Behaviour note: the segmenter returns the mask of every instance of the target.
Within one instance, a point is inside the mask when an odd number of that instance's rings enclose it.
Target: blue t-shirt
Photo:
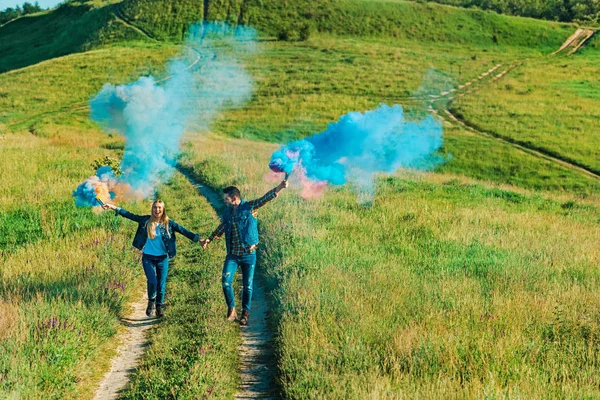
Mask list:
[[[148,237],[145,245],[143,250],[143,254],[155,256],[160,256],[167,255],[167,250],[162,238],[162,236],[160,228],[160,224],[157,224],[155,232],[155,237],[156,238],[152,239]]]

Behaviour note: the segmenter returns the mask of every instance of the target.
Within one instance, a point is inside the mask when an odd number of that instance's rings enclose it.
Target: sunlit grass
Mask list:
[[[263,246],[260,255],[261,272],[269,283],[278,344],[280,382],[287,398],[354,398],[441,397],[445,398],[521,396],[537,398],[597,396],[597,377],[600,361],[594,349],[599,339],[597,312],[600,300],[595,288],[600,278],[597,266],[600,255],[596,245],[600,238],[599,213],[596,201],[583,203],[576,199],[472,183],[447,175],[404,175],[380,180],[373,207],[360,206],[351,190],[330,190],[324,198],[313,201],[300,200],[291,188],[260,213]],[[183,162],[194,167],[198,176],[214,186],[237,184],[248,199],[274,185],[263,180],[272,146],[256,142],[192,139],[191,153]]]
[[[588,49],[569,57],[557,57],[530,61],[488,87],[470,96],[466,96],[457,101],[453,106],[467,121],[496,134],[576,163],[596,172],[600,172],[600,148],[597,144],[599,139],[597,127],[598,123],[600,99],[598,95],[598,70],[597,66],[600,55],[595,42]]]

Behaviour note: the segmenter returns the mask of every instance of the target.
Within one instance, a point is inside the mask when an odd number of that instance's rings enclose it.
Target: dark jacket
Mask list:
[[[176,232],[180,233],[189,239],[195,242],[199,241],[199,235],[189,231],[170,219],[167,233],[166,229],[161,225],[160,227],[163,241],[167,250],[168,258],[172,258],[176,256],[176,237],[174,233]],[[136,222],[139,224],[132,244],[137,249],[142,250],[145,245],[148,238],[146,226],[151,217],[150,215],[144,215],[142,216],[131,213],[126,210],[121,208],[116,208],[116,214]]]

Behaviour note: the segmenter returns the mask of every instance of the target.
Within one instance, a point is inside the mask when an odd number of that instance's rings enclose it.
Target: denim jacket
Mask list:
[[[162,239],[167,250],[168,257],[172,258],[176,256],[176,237],[174,233],[176,232],[180,233],[189,239],[195,242],[199,241],[199,235],[189,231],[172,220],[169,220],[168,232],[162,225],[160,226]],[[126,210],[121,208],[116,208],[116,214],[136,222],[138,223],[137,230],[132,245],[141,251],[144,247],[148,238],[146,226],[152,216],[148,215],[144,215],[142,216],[131,213]]]
[[[249,247],[259,243],[258,226],[258,222],[253,212],[254,211],[254,207],[251,202],[242,201],[235,211],[237,223],[238,225],[243,247]],[[232,207],[228,207],[225,211],[222,220],[223,226],[226,236],[230,236],[233,223],[233,214],[234,210]],[[229,240],[227,243],[227,249],[229,253],[231,252]]]

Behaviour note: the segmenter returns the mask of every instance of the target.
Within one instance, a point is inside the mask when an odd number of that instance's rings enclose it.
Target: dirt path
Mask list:
[[[241,328],[242,343],[239,349],[241,365],[241,384],[240,391],[236,394],[235,399],[274,399],[278,398],[274,382],[275,363],[272,352],[273,346],[273,338],[268,328],[267,323],[268,310],[264,291],[257,273],[254,281],[252,305],[252,310],[250,314],[249,325]]]
[[[275,383],[275,361],[273,355],[273,337],[267,325],[268,305],[260,275],[258,272],[254,277],[252,303],[248,327],[241,327],[241,336],[242,342],[239,348],[241,385],[239,391],[236,395],[235,399],[279,399]],[[204,197],[218,213],[223,209],[222,199],[220,195],[210,188],[196,181],[189,170],[182,167],[177,168],[196,189],[200,195]]]
[[[146,317],[145,312],[147,301],[145,297],[132,304],[132,312],[126,317],[121,319],[121,323],[126,326],[126,331],[122,336],[122,343],[117,350],[117,354],[111,362],[111,366],[97,389],[94,400],[108,400],[117,399],[121,390],[126,386],[129,380],[129,374],[135,370],[145,350],[147,341],[146,335],[150,327],[158,322],[159,319]]]
[[[582,29],[580,28],[567,39],[558,50],[554,51],[551,56],[564,51],[568,50],[568,55],[572,54],[579,50],[585,43],[588,40],[595,34],[595,31],[590,29]]]

